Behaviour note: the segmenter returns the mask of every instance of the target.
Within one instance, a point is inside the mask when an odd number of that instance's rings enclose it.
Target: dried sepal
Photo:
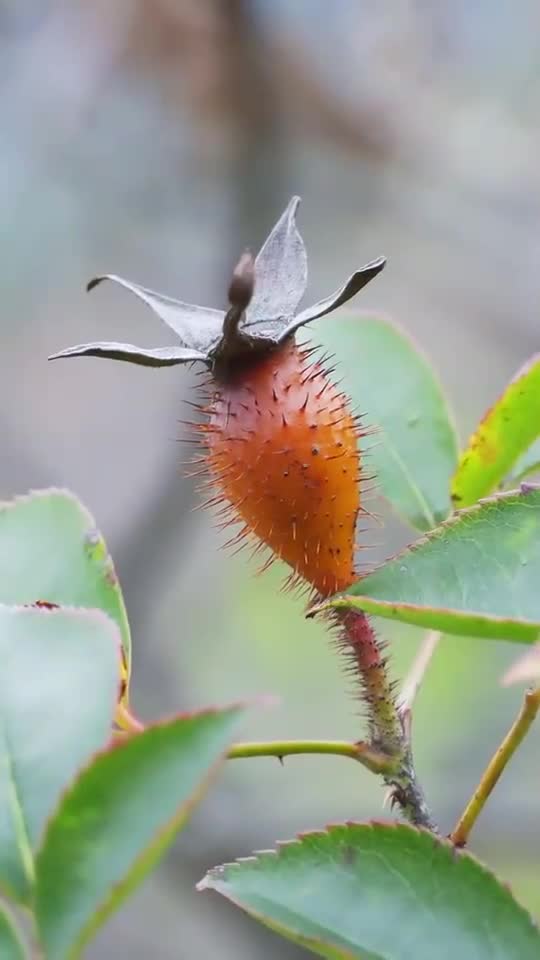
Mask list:
[[[346,283],[329,296],[319,301],[297,314],[293,322],[288,329],[288,333],[292,332],[300,326],[334,311],[354,297],[358,292],[382,271],[386,263],[385,257],[381,257],[372,261],[353,273]]]
[[[248,326],[266,319],[278,321],[293,317],[305,293],[308,273],[305,245],[296,225],[296,213],[301,199],[295,195],[290,201],[286,209],[264,243],[255,261],[256,289],[248,311],[246,321]]]
[[[88,292],[106,280],[112,281],[131,292],[149,306],[158,317],[177,335],[183,347],[205,354],[216,344],[221,335],[224,311],[190,304],[153,291],[115,275],[104,275],[93,278],[87,285]]]
[[[180,347],[146,349],[127,344],[100,342],[80,345],[55,353],[50,359],[78,356],[95,356],[122,360],[148,366],[163,366],[201,361],[212,367],[217,364],[229,364],[242,356],[266,353],[278,346],[304,324],[330,313],[352,298],[383,269],[386,261],[382,258],[372,261],[358,270],[334,294],[297,313],[307,285],[307,259],[304,243],[296,225],[296,213],[301,198],[293,197],[263,245],[254,262],[250,254],[244,254],[234,271],[229,290],[230,306],[228,312],[185,303],[163,295],[115,275],[98,276],[88,284],[89,291],[106,279],[121,285],[142,300],[180,339]]]
[[[168,347],[147,349],[130,344],[110,342],[96,342],[71,347],[52,355],[47,359],[51,360],[75,356],[90,356],[125,361],[144,366],[168,366],[197,361],[206,361],[206,355],[197,351],[179,347]]]

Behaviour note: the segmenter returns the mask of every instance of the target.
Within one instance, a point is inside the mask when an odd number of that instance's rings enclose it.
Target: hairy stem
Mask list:
[[[358,678],[361,689],[361,694],[368,707],[368,722],[371,742],[380,750],[391,755],[400,753],[402,737],[402,730],[393,687],[388,675],[386,659],[382,651],[382,646],[365,614],[354,610],[346,610],[337,612],[337,618],[341,631],[338,643],[346,657],[352,673]]]
[[[468,841],[470,833],[494,788],[507,765],[527,734],[540,709],[540,688],[533,690],[527,691],[516,719],[486,768],[478,785],[450,836],[450,840],[458,847],[464,847]]]
[[[351,670],[360,682],[362,699],[366,704],[371,746],[376,751],[394,758],[396,766],[392,772],[382,772],[382,778],[391,791],[391,802],[400,808],[404,817],[415,825],[437,831],[415,771],[409,734],[410,728],[410,709],[401,712],[397,702],[394,683],[390,680],[383,645],[376,635],[367,616],[362,611],[346,610],[337,612],[337,620],[341,627],[339,645],[348,659]]]

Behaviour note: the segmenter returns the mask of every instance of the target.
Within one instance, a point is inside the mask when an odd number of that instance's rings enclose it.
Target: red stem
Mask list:
[[[394,684],[388,679],[387,662],[383,652],[383,645],[376,635],[367,616],[361,612],[349,610],[338,613],[338,618],[342,629],[339,642],[362,688],[362,698],[367,703],[371,740],[374,746],[384,752],[394,754],[403,748],[403,731],[396,703]]]

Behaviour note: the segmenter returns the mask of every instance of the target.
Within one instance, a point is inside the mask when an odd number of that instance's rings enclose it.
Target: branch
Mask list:
[[[367,744],[363,742],[354,743],[346,741],[316,740],[290,740],[284,741],[241,743],[233,745],[227,755],[228,759],[234,759],[260,757],[274,757],[282,761],[285,756],[300,755],[333,755],[347,757],[357,761],[371,771],[378,774],[392,772],[396,766],[395,760],[387,755],[374,750]]]
[[[360,763],[372,772],[379,774],[389,774],[396,769],[396,762],[394,758],[373,749],[367,744],[361,741],[356,743],[345,741],[323,740],[287,740],[281,741],[239,743],[232,746],[227,755],[227,759],[238,759],[262,757],[274,757],[281,761],[287,756],[300,755],[333,755],[347,757]],[[116,737],[141,733],[146,727],[124,704],[120,703],[117,707],[115,722],[118,728],[115,732]]]
[[[525,737],[540,709],[540,687],[526,692],[521,708],[512,726],[488,765],[477,787],[450,836],[450,840],[458,847],[464,847],[468,841],[470,833],[474,825],[505,768]]]
[[[415,700],[441,636],[439,631],[432,630],[425,633],[409,672],[405,680],[397,705],[398,710],[405,735],[410,744],[411,738],[412,716],[412,710]]]
[[[339,644],[347,652],[351,664],[360,681],[364,698],[369,710],[370,743],[323,740],[293,740],[236,744],[227,752],[228,759],[263,757],[274,757],[282,761],[285,756],[314,754],[344,756],[354,760],[381,777],[390,790],[391,802],[400,807],[405,818],[414,824],[437,832],[416,776],[407,728],[402,721],[394,696],[392,684],[387,673],[387,666],[378,640],[366,616],[362,613],[350,612],[337,618],[342,628]],[[122,700],[117,706],[115,721],[117,728],[115,737],[139,733],[145,729],[144,725],[130,710]]]
[[[410,670],[405,680],[398,703],[399,710],[402,714],[411,711],[415,700],[433,655],[441,637],[440,631],[431,630],[425,633]]]

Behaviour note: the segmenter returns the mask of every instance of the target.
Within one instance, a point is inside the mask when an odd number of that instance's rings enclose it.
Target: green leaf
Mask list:
[[[91,754],[104,745],[109,736],[115,710],[119,675],[120,634],[114,623],[99,611],[61,609],[53,610],[0,607],[0,885],[18,899],[26,899],[34,881],[34,852],[46,822],[67,783]]]
[[[240,713],[238,707],[177,717],[129,738],[97,757],[64,796],[57,812],[50,822],[37,862],[36,917],[48,960],[74,959],[95,930],[143,878],[171,842],[207,785],[209,777],[224,755]]]
[[[357,582],[345,593],[311,611],[329,608],[359,608],[369,613],[442,632],[531,643],[535,641],[540,629],[540,490],[524,486],[522,490],[496,496],[458,514]]]
[[[0,957],[4,960],[26,960],[27,954],[19,935],[17,928],[11,916],[6,907],[0,904]]]
[[[519,458],[540,434],[540,354],[536,354],[522,367],[486,414],[469,440],[467,447],[461,456],[457,470],[452,481],[451,491],[452,499],[458,507],[467,507],[495,490]]]
[[[451,509],[449,483],[458,460],[458,443],[448,406],[441,387],[428,361],[404,332],[388,320],[372,316],[343,314],[331,322],[318,325],[312,339],[335,354],[344,389],[360,412],[365,412],[365,424],[375,427],[372,441],[361,440],[361,449],[370,451],[364,462],[364,473],[375,473],[377,487],[404,520],[419,530],[428,530],[447,517]]]
[[[107,547],[90,514],[74,495],[64,490],[50,489],[35,492],[0,505],[0,603],[13,604],[25,604],[45,600],[61,605],[101,609],[119,625],[129,670],[130,656],[130,632],[121,591]]]
[[[327,831],[302,835],[297,841],[280,845],[277,851],[264,851],[254,857],[211,870],[198,887],[214,889],[269,927],[324,957],[366,960],[490,960],[537,960],[540,955],[540,935],[526,911],[518,905],[506,888],[476,860],[430,834],[405,825],[349,824],[329,827]]]

